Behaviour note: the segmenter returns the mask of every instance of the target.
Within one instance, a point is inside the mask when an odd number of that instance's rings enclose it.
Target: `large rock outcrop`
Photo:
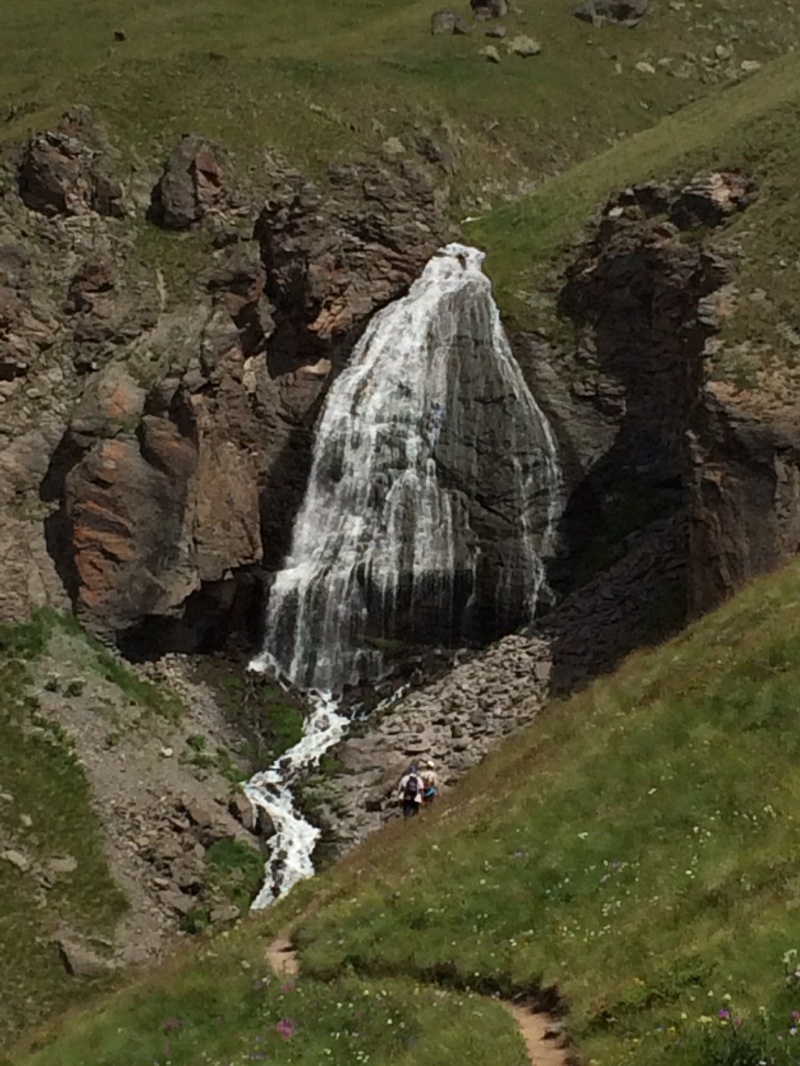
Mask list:
[[[332,168],[324,185],[314,185],[286,166],[277,166],[274,186],[259,216],[255,230],[267,272],[267,292],[275,305],[278,330],[272,344],[271,359],[278,365],[306,363],[341,353],[352,343],[373,312],[405,292],[434,251],[454,235],[453,228],[444,220],[443,201],[421,168],[403,161],[391,166],[374,161]]]
[[[262,567],[277,568],[288,550],[293,516],[303,496],[311,460],[312,428],[327,386],[346,349],[375,309],[405,289],[448,230],[420,173],[371,163],[334,172],[326,190],[314,188],[282,162],[275,162],[268,201],[256,224],[257,243],[242,231],[242,205],[229,210],[230,175],[217,149],[198,137],[185,137],[173,152],[154,199],[162,225],[186,229],[213,216],[214,225],[200,229],[208,257],[196,306],[146,312],[132,301],[113,246],[79,261],[70,281],[65,308],[73,333],[77,371],[92,369],[57,452],[49,480],[63,503],[52,524],[61,573],[85,622],[95,630],[123,634],[140,646],[151,640],[185,648],[218,638],[220,631],[246,625],[261,602]],[[135,366],[147,350],[170,352],[157,379],[142,390],[131,377],[114,346],[126,346],[126,324],[132,316],[137,328],[128,339]]]
[[[705,393],[702,411],[691,440],[689,551],[689,611],[696,618],[735,594],[757,575],[776,569],[800,551],[800,422],[794,405],[767,419],[720,386],[710,385]]]
[[[27,206],[46,215],[74,216],[94,211],[101,215],[120,217],[124,214],[123,191],[120,183],[113,173],[113,166],[105,139],[94,121],[90,109],[83,107],[75,107],[66,112],[57,127],[33,137],[26,147],[19,173],[19,192]]]

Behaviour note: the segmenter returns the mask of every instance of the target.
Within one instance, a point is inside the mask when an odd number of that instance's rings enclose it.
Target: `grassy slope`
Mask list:
[[[800,565],[763,580],[662,648],[634,655],[617,674],[547,713],[528,731],[472,773],[437,814],[413,826],[398,825],[369,841],[342,865],[296,893],[262,924],[248,923],[212,958],[191,961],[117,996],[102,1011],[59,1027],[55,1044],[17,1060],[29,1066],[95,1066],[116,1061],[120,1040],[137,1031],[131,1065],[161,1061],[159,1019],[173,1015],[184,1020],[185,1044],[171,1046],[169,1061],[176,1066],[193,1064],[199,1041],[210,1041],[208,1014],[219,1012],[205,1061],[227,1063],[254,1034],[271,1032],[284,1008],[272,985],[253,1010],[227,1012],[218,1004],[238,1001],[263,973],[263,938],[313,903],[299,930],[304,986],[320,1014],[290,1007],[303,1030],[293,1062],[312,1062],[329,1031],[331,999],[345,1003],[338,983],[349,974],[369,991],[393,988],[411,1025],[425,1027],[419,992],[437,978],[452,988],[519,993],[557,984],[570,1009],[568,1026],[586,1059],[600,1065],[710,1062],[699,1051],[700,1018],[715,1015],[730,994],[749,1030],[760,1006],[770,1010],[781,1029],[800,996],[783,982],[783,952],[800,945],[796,856],[800,842],[800,724],[797,716],[800,658]],[[492,1013],[471,1020],[474,1039],[501,1023]],[[520,1060],[513,1042],[490,1059],[511,1066]],[[344,1005],[340,1024],[354,1027],[354,1007]],[[372,1063],[394,1061],[376,1042]],[[379,1012],[364,1039],[379,1041]],[[423,1038],[414,1061],[429,1062]],[[437,1061],[459,1062],[460,1047]]]
[[[6,796],[0,803],[0,841],[24,853],[33,866],[26,873],[0,860],[0,897],[4,901],[0,918],[0,951],[6,960],[0,979],[0,1046],[36,1021],[90,994],[92,982],[78,986],[67,977],[50,938],[60,921],[100,936],[109,934],[126,905],[110,878],[103,850],[102,837],[92,811],[86,779],[67,741],[55,724],[41,717],[29,691],[29,662],[45,650],[48,633],[45,625],[37,624],[0,632],[0,789]],[[37,900],[37,871],[50,857],[70,855],[79,861],[74,874],[59,878],[39,904]]]
[[[721,350],[715,359],[712,374],[744,388],[759,385],[761,401],[776,407],[800,386],[800,341],[791,331],[800,301],[800,264],[792,251],[800,237],[800,200],[796,195],[796,177],[800,161],[800,56],[792,55],[772,64],[747,82],[698,102],[590,160],[550,180],[529,196],[504,206],[466,227],[469,238],[488,249],[487,266],[506,320],[518,326],[560,330],[553,313],[552,298],[558,284],[556,276],[569,242],[578,236],[593,208],[617,188],[653,178],[681,178],[704,168],[740,168],[756,180],[761,190],[757,203],[727,227],[720,244],[735,264],[738,291],[733,314],[723,322]],[[771,380],[771,370],[780,372],[776,381]]]
[[[53,0],[5,0],[0,13],[0,32],[7,60],[0,71],[0,99],[11,107],[0,137],[15,137],[55,116],[67,102],[95,104],[109,122],[116,139],[135,151],[169,141],[189,127],[223,139],[256,169],[263,146],[283,148],[300,164],[314,167],[400,135],[410,146],[417,132],[432,131],[458,148],[462,162],[460,191],[492,199],[500,188],[512,189],[592,154],[728,81],[725,70],[738,71],[742,59],[768,59],[800,42],[800,14],[777,0],[760,0],[756,14],[748,0],[711,0],[676,6],[658,3],[638,29],[594,28],[572,18],[563,0],[536,0],[507,20],[513,32],[531,33],[543,43],[543,54],[534,60],[506,59],[497,67],[476,56],[485,41],[479,26],[471,37],[431,37],[427,22],[437,0],[311,0],[246,2],[163,0],[107,0],[102,4],[61,0],[55,30]],[[653,75],[635,69],[636,62],[670,60]],[[712,63],[716,46],[732,48],[732,58]],[[689,77],[671,77],[669,69],[688,68]],[[114,42],[116,29],[125,29],[127,41]]]
[[[43,613],[23,627],[0,627],[0,852],[8,848],[22,852],[31,864],[26,872],[0,859],[0,954],[5,960],[0,977],[0,1047],[51,1014],[83,1000],[104,983],[101,979],[79,980],[67,977],[51,937],[62,921],[76,932],[107,938],[127,905],[111,878],[104,852],[102,834],[93,810],[86,777],[58,723],[42,715],[32,693],[36,661],[45,653],[55,629],[67,624],[73,640],[79,641],[80,658],[63,665],[84,675],[90,668],[117,686],[126,698],[138,704],[143,715],[164,714],[174,719],[178,711],[176,700],[138,679],[98,646],[86,642],[74,625]],[[78,866],[73,873],[57,877],[47,893],[40,891],[41,878],[51,857],[75,857]],[[65,700],[70,696],[68,683],[63,690]]]

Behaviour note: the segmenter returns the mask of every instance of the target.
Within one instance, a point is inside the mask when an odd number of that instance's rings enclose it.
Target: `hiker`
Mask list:
[[[422,803],[422,781],[416,765],[412,764],[406,774],[401,778],[398,788],[398,798],[402,804],[404,818],[416,816]]]
[[[422,801],[424,806],[428,807],[432,805],[439,792],[440,784],[439,777],[435,769],[435,764],[432,759],[428,759],[425,764],[425,767],[422,773]]]

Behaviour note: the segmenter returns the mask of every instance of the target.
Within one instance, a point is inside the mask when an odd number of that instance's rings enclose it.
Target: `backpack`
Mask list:
[[[420,786],[417,774],[409,774],[405,786],[403,794],[403,802],[410,803],[416,802]]]

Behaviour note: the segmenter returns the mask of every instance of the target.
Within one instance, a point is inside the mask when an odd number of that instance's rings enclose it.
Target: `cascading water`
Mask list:
[[[406,296],[376,314],[354,351],[350,363],[331,387],[319,424],[309,485],[294,527],[292,551],[271,590],[266,628],[267,645],[256,667],[278,664],[296,685],[333,691],[375,669],[379,658],[369,640],[390,638],[451,643],[475,636],[495,636],[530,618],[545,579],[542,555],[550,548],[560,500],[560,476],[553,436],[513,357],[477,250],[453,243],[436,254]]]
[[[291,554],[270,591],[265,652],[251,665],[256,669],[276,668],[300,688],[331,692],[379,670],[384,640],[447,643],[496,637],[531,618],[545,582],[544,556],[551,550],[561,503],[561,479],[553,435],[514,359],[476,249],[453,243],[437,252],[406,296],[376,314],[328,395],[317,430],[314,458],[308,488],[294,527]],[[296,775],[342,737],[346,724],[330,699],[318,698],[301,742],[246,787],[251,800],[269,813],[276,825],[272,867],[256,906],[262,906],[313,870],[310,857],[318,833],[294,812],[289,785]]]
[[[253,805],[266,810],[276,828],[270,861],[266,863],[264,884],[252,905],[254,909],[263,909],[299,881],[313,875],[314,871],[311,859],[320,831],[305,820],[294,808],[291,786],[301,772],[315,765],[326,750],[342,739],[349,720],[337,713],[335,702],[329,697],[313,692],[310,696],[313,709],[306,721],[302,739],[267,770],[253,776],[245,786],[245,791]]]

